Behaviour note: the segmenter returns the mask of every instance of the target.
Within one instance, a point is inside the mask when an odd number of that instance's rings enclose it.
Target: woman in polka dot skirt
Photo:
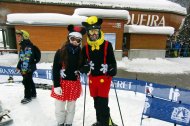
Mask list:
[[[65,42],[65,44],[60,48],[62,49],[58,49],[54,57],[53,68],[53,84],[51,96],[56,99],[55,100],[55,113],[56,119],[58,123],[58,126],[72,126],[72,124],[75,112],[75,104],[78,97],[79,99],[81,92],[81,84],[77,72],[79,68],[80,60],[80,56],[81,50],[80,45],[82,41],[82,37],[85,33],[86,32],[84,28],[78,26],[70,25],[69,24],[68,29],[69,33],[67,38],[69,39]]]

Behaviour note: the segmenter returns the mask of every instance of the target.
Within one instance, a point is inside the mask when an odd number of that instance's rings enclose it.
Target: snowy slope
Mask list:
[[[54,112],[54,102],[53,98],[50,97],[50,90],[47,90],[37,89],[38,96],[37,99],[33,99],[33,101],[29,103],[24,105],[20,103],[20,101],[23,97],[23,85],[21,84],[1,84],[0,87],[0,100],[2,101],[4,108],[7,108],[11,110],[10,114],[14,121],[14,123],[10,126],[57,126],[56,123]],[[117,92],[122,113],[125,126],[139,126],[140,124],[141,114],[143,110],[145,95],[137,93],[136,96],[134,92],[124,91],[120,91],[118,90]],[[93,101],[91,97],[89,95],[89,91],[87,86],[86,112],[85,125],[86,126],[90,126],[94,121],[95,123],[95,112],[93,106]],[[120,126],[122,126],[120,116],[116,99],[114,90],[112,89],[110,93],[110,96],[109,105],[111,109],[111,115],[114,121],[115,122]],[[76,112],[74,120],[73,126],[82,126],[83,115],[83,111],[84,93],[83,91],[83,95],[78,99],[76,107]],[[163,121],[162,121],[154,119],[145,119],[143,122],[143,126],[171,126],[174,125]]]

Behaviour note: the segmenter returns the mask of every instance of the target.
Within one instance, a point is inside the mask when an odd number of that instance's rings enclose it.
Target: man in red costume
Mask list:
[[[87,34],[87,41],[86,45],[82,48],[82,62],[81,73],[88,73],[90,68],[89,81],[90,95],[93,97],[94,101],[94,107],[96,111],[96,116],[97,122],[92,125],[93,126],[117,126],[117,125],[113,123],[110,117],[110,110],[108,104],[108,96],[109,94],[112,77],[116,75],[117,71],[117,67],[115,58],[112,45],[111,43],[104,39],[104,34],[102,30],[101,29],[102,19],[96,17],[96,16],[92,16],[88,18],[86,22],[82,22],[82,25],[86,28]]]

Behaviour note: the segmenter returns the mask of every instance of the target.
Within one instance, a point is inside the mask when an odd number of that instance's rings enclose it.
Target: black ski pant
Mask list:
[[[23,81],[22,82],[24,86],[24,98],[29,98],[30,100],[31,97],[35,97],[36,95],[36,88],[34,83],[33,80],[32,75],[33,77],[33,72],[29,73],[28,73],[24,75],[23,76]]]
[[[110,111],[109,107],[108,106],[108,98],[98,97],[94,97],[94,107],[96,111],[96,115],[97,123],[98,121],[101,125],[102,126],[109,126]]]

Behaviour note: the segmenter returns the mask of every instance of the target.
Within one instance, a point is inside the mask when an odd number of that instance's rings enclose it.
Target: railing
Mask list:
[[[0,54],[3,55],[3,52],[17,52],[19,50],[15,49],[0,49]]]

